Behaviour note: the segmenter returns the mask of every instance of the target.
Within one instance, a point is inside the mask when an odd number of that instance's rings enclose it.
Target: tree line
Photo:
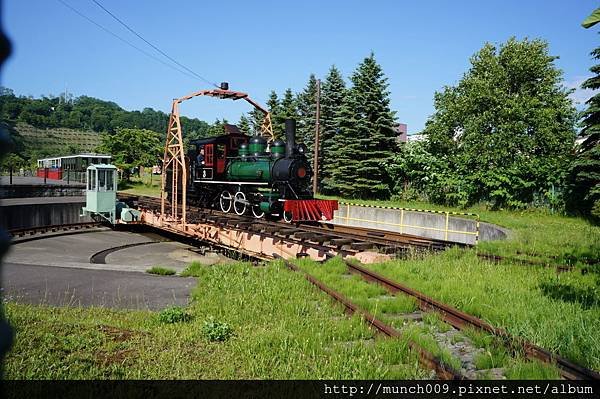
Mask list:
[[[522,208],[534,205],[600,217],[600,94],[590,98],[586,112],[578,113],[569,97],[570,91],[564,87],[562,72],[557,68],[544,39],[511,39],[499,45],[487,44],[471,57],[469,68],[455,86],[445,87],[434,95],[435,110],[422,131],[423,141],[404,143],[398,142],[396,113],[391,110],[387,79],[373,53],[363,59],[346,81],[338,69],[333,65],[322,80],[320,100],[319,192],[348,198],[421,200],[455,206],[484,203],[493,208]],[[125,111],[114,103],[83,96],[75,98],[64,96],[35,99],[15,95],[8,88],[0,91],[0,115],[3,121],[28,123],[40,127],[68,127],[105,132],[104,149],[111,147],[117,129],[136,129],[147,134],[158,132],[151,141],[165,136],[168,114],[147,108],[142,111]],[[298,141],[307,144],[310,155],[314,149],[317,77],[311,74],[305,87],[298,94],[287,88],[280,96],[272,90],[266,103],[271,115],[275,137],[283,136],[285,118],[295,118],[298,122]],[[186,139],[221,134],[225,120],[209,124],[200,120],[181,117]],[[244,133],[259,133],[264,117],[260,111],[253,110],[239,119],[238,126]],[[583,86],[594,90],[600,87],[600,64],[590,68],[594,75]],[[578,134],[585,139],[580,147],[574,142]],[[590,54],[600,60],[600,47]],[[129,157],[122,162],[129,164],[139,162]]]
[[[321,147],[319,155],[320,193],[350,198],[419,200],[454,206],[466,206],[483,202],[493,209],[543,206],[556,210],[600,217],[600,93],[587,101],[588,109],[582,114],[578,113],[569,97],[571,91],[564,87],[562,72],[554,65],[557,57],[549,55],[548,43],[542,39],[511,39],[497,46],[488,43],[471,57],[469,69],[456,85],[445,87],[434,95],[435,112],[428,119],[420,141],[399,143],[395,112],[391,110],[387,79],[372,53],[352,73],[348,88],[339,70],[333,65],[322,83],[320,126]],[[311,74],[305,88],[295,95],[289,88],[280,97],[272,90],[267,105],[271,112],[275,134],[282,135],[284,118],[298,118],[298,136],[312,152],[315,134],[316,77]],[[252,114],[242,116],[238,125],[247,132],[257,131],[262,121]],[[600,89],[600,64],[590,70],[595,74],[582,87]],[[600,59],[600,47],[592,52],[593,58]],[[581,146],[576,144],[578,134],[586,139]]]
[[[0,87],[0,119],[5,122],[12,123],[23,122],[39,128],[68,128],[94,131],[100,133],[106,132],[113,133],[119,128],[134,128],[151,130],[162,134],[166,131],[169,118],[169,114],[149,108],[145,108],[141,111],[126,111],[114,102],[102,100],[84,95],[77,97],[64,93],[58,96],[49,95],[36,98],[29,96],[16,96],[10,88]],[[204,137],[208,134],[209,124],[196,118],[189,118],[182,116],[181,119],[190,137]]]

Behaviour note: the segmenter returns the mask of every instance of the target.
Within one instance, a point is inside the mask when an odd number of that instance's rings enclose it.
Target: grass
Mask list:
[[[186,277],[194,276],[198,276],[202,273],[202,269],[207,267],[206,266],[198,262],[191,262],[180,274],[181,276]]]
[[[129,182],[123,180],[119,182],[119,191],[126,193],[140,195],[155,197],[160,197],[161,181],[161,175],[152,175],[149,173],[143,173],[141,177],[136,176],[132,176]]]
[[[146,273],[153,274],[166,276],[169,275],[175,275],[176,271],[172,269],[163,267],[161,266],[155,266],[145,271],[148,272]]]
[[[7,317],[16,329],[16,341],[5,362],[5,376],[9,379],[318,379],[403,379],[426,378],[430,372],[417,367],[418,357],[409,351],[406,340],[373,339],[373,334],[358,317],[345,318],[343,310],[305,280],[276,263],[259,268],[240,263],[215,267],[194,268],[194,274],[198,276],[198,287],[193,290],[193,302],[184,310],[191,317],[186,322],[162,323],[157,313],[146,311],[113,310],[101,308],[58,308],[6,303]],[[213,340],[202,331],[207,322],[221,335],[230,329],[233,333],[225,340]]]
[[[505,210],[493,211],[480,204],[464,209],[460,208],[443,206],[420,202],[352,200],[335,197],[321,197],[361,204],[461,212],[474,213],[480,215],[481,221],[496,224],[510,230],[510,237],[506,240],[480,242],[478,246],[479,250],[505,256],[511,256],[527,259],[544,260],[556,263],[567,263],[577,265],[587,265],[591,263],[600,263],[600,226],[595,226],[581,218],[563,216],[544,209],[533,209],[517,211]]]
[[[400,294],[392,299],[383,295],[387,292],[383,287],[368,283],[356,275],[347,275],[347,269],[342,259],[334,258],[323,264],[319,264],[308,260],[296,261],[303,269],[385,322],[405,331],[408,337],[440,358],[443,362],[458,370],[461,368],[460,360],[453,356],[447,348],[440,346],[431,335],[436,332],[446,332],[452,327],[442,322],[439,315],[434,313],[423,314],[423,327],[394,317],[394,313],[409,313],[415,311],[417,307],[413,299]],[[465,300],[465,295],[471,294],[462,288],[474,284],[458,272],[456,277],[449,280],[445,280],[451,268],[457,268],[456,264],[449,265],[443,270],[437,262],[434,268],[430,263],[437,256],[431,256],[424,259],[420,256],[413,261],[395,261],[380,265],[368,265],[379,272],[390,276],[396,281],[408,282],[398,278],[398,274],[389,272],[398,269],[398,263],[413,262],[417,265],[425,264],[422,268],[412,267],[405,271],[414,278],[409,283],[423,279],[423,286],[416,284],[408,284],[419,290],[431,283],[432,289],[425,293],[438,299],[441,293],[451,293],[458,302]],[[486,368],[491,364],[510,369],[521,369],[519,376],[525,376],[529,370],[532,378],[540,375],[539,367],[521,367],[521,363],[526,363],[530,360],[509,357],[504,351],[501,344],[496,342],[492,335],[475,332],[467,332],[476,347],[484,348],[490,354],[488,359],[481,358],[477,361]],[[483,303],[481,309],[494,309],[484,300],[485,290],[481,294],[481,298],[473,298],[465,301],[475,306],[480,299]],[[447,252],[451,257],[456,258],[457,262],[467,253],[454,249]],[[556,376],[556,368],[551,368]],[[511,305],[504,298],[506,305]],[[589,343],[593,337],[588,337]]]
[[[592,274],[582,275],[577,271],[558,274],[552,269],[522,266],[508,263],[494,264],[480,260],[472,251],[453,249],[422,259],[396,260],[368,267],[396,281],[402,282],[435,298],[485,320],[495,326],[504,328],[513,334],[527,339],[546,349],[559,353],[577,363],[600,370],[600,307],[581,303],[578,296],[561,296],[562,291],[552,291],[552,284],[573,285],[591,288],[597,284],[597,276]]]

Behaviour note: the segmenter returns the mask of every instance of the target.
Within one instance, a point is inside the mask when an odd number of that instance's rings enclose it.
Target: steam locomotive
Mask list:
[[[286,143],[278,139],[269,143],[260,135],[250,137],[239,132],[234,132],[221,136],[191,141],[191,148],[187,155],[189,170],[189,189],[188,198],[192,204],[204,207],[214,207],[226,213],[233,212],[238,215],[251,214],[256,218],[266,217],[283,218],[286,222],[305,221],[332,220],[334,211],[338,208],[337,200],[314,200],[311,188],[312,169],[306,155],[307,149],[305,144],[295,144],[295,120],[289,119],[285,121]]]

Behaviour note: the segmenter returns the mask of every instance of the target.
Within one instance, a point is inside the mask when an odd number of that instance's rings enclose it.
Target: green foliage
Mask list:
[[[87,96],[74,97],[63,94],[57,97],[51,95],[42,97],[38,99],[22,96],[16,96],[12,90],[5,88],[0,89],[0,118],[4,121],[27,123],[39,128],[53,128],[60,127],[76,129],[91,130],[98,132],[115,132],[117,128],[134,128],[151,130],[162,133],[166,131],[169,115],[160,111],[156,111],[151,108],[145,108],[141,111],[126,111],[113,102],[102,100]],[[182,117],[181,122],[188,134],[205,136],[208,124],[197,119]]]
[[[263,112],[256,108],[254,108],[249,112],[250,128],[250,133],[253,134],[260,134],[261,131],[261,127],[264,122],[264,118],[265,116]]]
[[[163,310],[158,314],[158,318],[159,322],[166,324],[171,324],[190,321],[192,317],[186,310],[178,306],[174,306]]]
[[[181,274],[181,276],[185,277],[189,277],[191,276],[195,277],[199,277],[203,271],[203,269],[206,269],[206,266],[198,262],[191,262]]]
[[[175,275],[176,271],[172,269],[159,266],[153,266],[153,267],[145,271],[150,274],[163,275]]]
[[[581,129],[580,135],[585,138],[577,152],[576,157],[570,167],[567,180],[568,184],[567,207],[572,213],[591,216],[600,222],[600,94],[596,94],[587,101],[587,109],[582,113]],[[596,90],[600,89],[600,64],[596,64],[589,69],[594,75],[582,84],[582,88]],[[582,24],[587,28],[597,24],[600,12],[599,8]],[[594,60],[600,60],[600,46],[590,53]]]
[[[247,135],[251,135],[252,133],[252,129],[250,121],[248,117],[244,114],[242,114],[237,124],[238,127],[241,132]]]
[[[225,125],[228,124],[227,120],[225,119],[221,119],[217,118],[213,124],[210,127],[207,132],[207,136],[209,137],[216,136],[221,136],[225,134]]]
[[[273,132],[276,139],[284,136],[285,128],[285,119],[291,118],[294,119],[298,119],[298,113],[297,102],[291,89],[287,88],[281,101],[280,101],[275,91],[271,91],[267,104],[268,109],[271,114],[271,119],[273,127]]]
[[[269,98],[267,102],[267,107],[271,115],[271,119],[273,130],[274,137],[277,138],[282,137],[284,133],[284,128],[282,114],[282,108],[278,97],[276,91],[272,90],[269,95]]]
[[[16,96],[12,90],[0,86],[0,119],[7,127],[15,147],[14,152],[33,165],[38,158],[77,153],[81,151],[94,151],[98,133],[114,134],[119,128],[150,130],[159,134],[162,143],[166,131],[169,115],[146,107],[141,111],[126,111],[115,103],[86,96],[74,97],[63,94],[57,97],[51,95],[39,98]],[[210,125],[203,121],[182,116],[181,121],[185,138],[192,139],[208,136]],[[30,131],[35,134],[24,135]],[[58,137],[51,137],[54,133]]]
[[[205,338],[210,341],[215,341],[224,342],[230,339],[234,334],[233,328],[227,323],[217,321],[213,318],[209,318],[204,324],[202,328],[202,333]]]
[[[2,169],[10,170],[9,169],[15,170],[25,165],[25,161],[19,156],[13,153],[11,153],[6,156],[2,158],[1,165]]]
[[[297,133],[297,141],[305,144],[309,150],[307,156],[312,160],[315,133],[316,119],[316,104],[317,80],[314,74],[311,74],[306,86],[302,92],[297,95],[298,114]]]
[[[343,78],[339,70],[334,66],[332,66],[322,86],[321,99],[321,118],[320,122],[321,130],[320,134],[321,148],[321,158],[319,175],[322,188],[324,193],[332,193],[336,192],[332,174],[337,165],[337,162],[333,152],[340,137],[339,121],[336,117],[341,107],[347,92]]]
[[[582,22],[582,26],[585,28],[589,28],[600,22],[600,8],[598,8]]]
[[[344,98],[336,116],[336,121],[340,132],[332,152],[332,157],[337,166],[331,171],[331,187],[342,195],[351,198],[389,198],[391,181],[385,166],[393,155],[393,150],[395,146],[394,115],[389,106],[389,96],[387,80],[372,54],[358,66],[351,79],[354,85]]]
[[[428,188],[432,200],[449,204],[472,203],[484,200],[496,207],[522,207],[541,198],[557,202],[555,189],[563,185],[565,172],[574,143],[575,133],[574,125],[576,112],[562,84],[562,72],[554,66],[555,57],[548,55],[548,44],[541,40],[518,40],[512,38],[498,47],[488,43],[471,58],[471,67],[457,85],[448,87],[435,95],[435,112],[427,122],[424,132],[428,138],[428,151],[433,157],[447,160],[445,168],[435,170],[429,177],[439,182],[438,187]],[[439,192],[444,187],[449,187],[445,192]]]
[[[163,152],[162,141],[158,134],[150,130],[134,129],[119,129],[113,134],[107,133],[102,135],[102,143],[98,150],[113,156],[112,162],[124,172],[124,178],[128,181],[132,168],[141,166],[148,167],[152,166],[160,162],[160,158]]]

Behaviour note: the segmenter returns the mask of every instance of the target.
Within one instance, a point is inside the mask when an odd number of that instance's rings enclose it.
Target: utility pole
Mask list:
[[[319,147],[320,119],[320,79],[317,79],[316,86],[316,120],[315,131],[314,150],[313,169],[314,173],[313,180],[313,192],[315,196],[318,192],[318,169]]]

